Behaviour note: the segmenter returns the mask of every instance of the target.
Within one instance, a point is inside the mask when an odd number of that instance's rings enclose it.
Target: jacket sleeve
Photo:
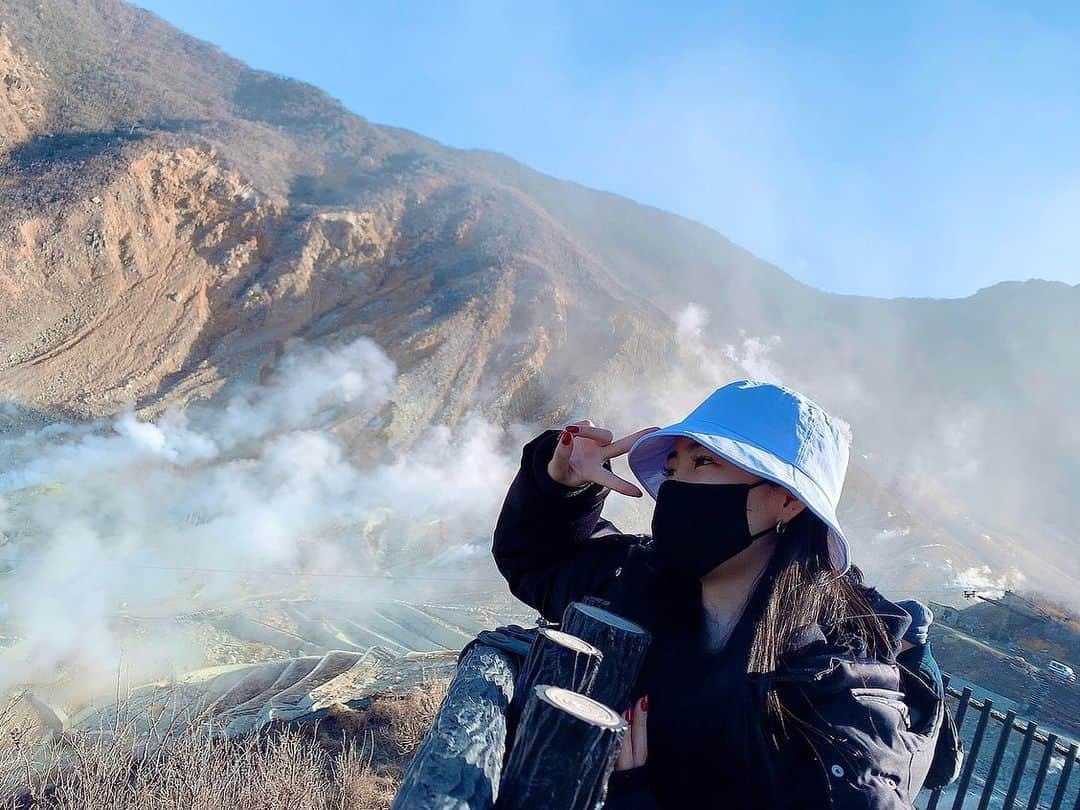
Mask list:
[[[497,567],[507,581],[511,592],[522,601],[536,609],[549,621],[558,622],[567,604],[588,595],[602,594],[625,560],[630,549],[641,537],[637,535],[623,535],[608,521],[600,517],[604,501],[610,490],[594,482],[573,489],[555,481],[547,474],[547,464],[553,454],[560,430],[552,429],[539,435],[524,446],[520,466],[506,496],[494,530],[492,551]]]
[[[898,662],[918,677],[931,693],[934,705],[932,710],[924,704],[921,727],[935,740],[933,752],[927,757],[926,774],[923,783],[924,788],[942,788],[959,778],[962,766],[964,746],[947,703],[942,674],[928,641],[910,649],[898,656]]]
[[[865,663],[834,661],[831,676],[797,690],[797,697],[783,699],[799,720],[789,726],[789,733],[800,738],[793,746],[780,795],[790,797],[775,806],[788,810],[809,810],[816,807],[837,810],[911,810],[920,785],[912,785],[911,765],[916,748],[924,739],[907,731],[907,712],[895,667],[878,661]]]

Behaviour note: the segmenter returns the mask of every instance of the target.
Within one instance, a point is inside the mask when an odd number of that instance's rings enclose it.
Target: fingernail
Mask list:
[[[579,427],[575,425],[567,426],[566,425],[565,430],[573,434],[577,434],[579,431]]]
[[[572,435],[565,431],[561,434],[560,441],[563,445],[567,445],[571,444],[572,440]]]
[[[646,694],[642,699],[642,710],[647,712],[648,710],[648,697]]]
[[[630,709],[626,709],[623,713],[624,718],[629,722],[631,721],[631,711]]]

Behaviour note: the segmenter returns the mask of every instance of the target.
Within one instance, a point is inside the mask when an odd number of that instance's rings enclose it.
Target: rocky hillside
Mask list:
[[[895,584],[922,585],[986,563],[992,575],[1016,567],[1035,585],[1073,593],[1078,575],[1071,486],[1080,470],[1080,418],[1077,414],[1080,288],[1045,282],[1000,285],[963,300],[884,300],[832,295],[809,288],[700,225],[617,197],[548,178],[496,154],[452,150],[410,132],[370,124],[312,86],[256,71],[119,0],[0,0],[0,423],[10,431],[51,420],[110,415],[133,403],[150,415],[264,376],[290,336],[333,345],[367,334],[383,347],[398,366],[397,392],[375,426],[390,444],[406,448],[430,423],[456,424],[470,406],[498,422],[548,423],[571,415],[613,420],[626,431],[672,419],[711,388],[737,376],[774,376],[813,395],[853,423],[857,443],[845,505],[870,555],[885,551]],[[689,343],[676,324],[690,302],[709,312],[709,321]]]

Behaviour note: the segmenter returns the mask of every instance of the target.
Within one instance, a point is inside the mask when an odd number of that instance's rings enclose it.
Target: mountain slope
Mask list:
[[[808,287],[699,224],[616,197],[548,178],[497,154],[452,150],[410,132],[370,124],[311,86],[251,69],[140,10],[112,0],[0,0],[0,393],[9,424],[109,415],[134,402],[151,414],[263,375],[292,336],[334,345],[362,334],[373,337],[399,366],[395,403],[379,424],[388,441],[404,448],[431,423],[455,424],[470,406],[503,424],[516,420],[544,423],[583,413],[630,429],[676,417],[694,398],[738,375],[771,376],[804,390],[854,424],[856,444],[845,507],[859,517],[866,545],[886,548],[907,582],[923,582],[987,562],[996,573],[1015,567],[1049,588],[1074,591],[1078,574],[1070,492],[1080,457],[1077,341],[1080,288],[1045,282],[999,285],[964,300],[877,299],[831,295]],[[676,325],[688,302],[710,314],[696,350]]]

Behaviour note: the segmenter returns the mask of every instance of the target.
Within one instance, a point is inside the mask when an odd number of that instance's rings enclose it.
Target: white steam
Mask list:
[[[947,587],[966,590],[974,590],[985,596],[1000,598],[1006,590],[1016,590],[1024,583],[1026,579],[1022,572],[1015,569],[1002,573],[993,571],[989,566],[984,565],[970,567],[959,571]]]
[[[175,617],[187,611],[223,606],[253,594],[330,594],[355,600],[400,595],[385,572],[410,561],[434,531],[450,548],[477,540],[486,546],[506,488],[517,466],[521,436],[510,436],[511,452],[501,430],[472,414],[454,429],[433,427],[402,455],[393,458],[373,432],[380,410],[391,401],[396,367],[373,342],[365,338],[335,350],[291,343],[271,380],[233,395],[224,407],[166,414],[151,424],[128,412],[106,424],[53,426],[0,441],[0,631],[10,643],[0,648],[0,691],[19,683],[51,681],[60,670],[100,686],[115,678],[119,660],[141,676],[200,663],[198,645],[186,644]],[[161,631],[136,642],[116,630],[125,617],[160,618]],[[345,417],[370,426],[348,441],[333,426]],[[409,580],[409,596],[417,596],[420,583]],[[370,462],[356,461],[362,448]]]
[[[780,384],[781,374],[769,356],[772,351],[782,342],[779,335],[773,335],[767,338],[748,336],[744,330],[740,330],[741,347],[730,344],[725,345],[723,350],[725,355],[732,361],[745,368],[750,376],[755,379]]]

